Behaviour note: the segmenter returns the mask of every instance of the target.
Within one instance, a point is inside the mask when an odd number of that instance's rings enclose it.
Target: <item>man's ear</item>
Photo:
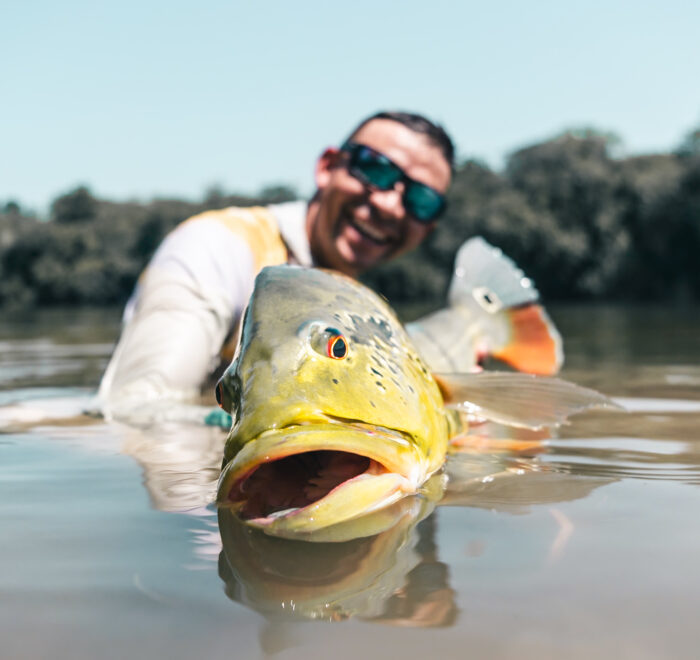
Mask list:
[[[335,147],[327,147],[318,159],[316,163],[315,172],[315,180],[317,189],[321,190],[326,187],[330,179],[332,171],[338,164],[341,158],[341,153],[339,149]]]

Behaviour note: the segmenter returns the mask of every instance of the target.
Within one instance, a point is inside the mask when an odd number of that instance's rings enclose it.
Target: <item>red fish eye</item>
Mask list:
[[[348,349],[347,343],[342,335],[330,337],[327,346],[327,353],[328,357],[339,360],[347,357]]]

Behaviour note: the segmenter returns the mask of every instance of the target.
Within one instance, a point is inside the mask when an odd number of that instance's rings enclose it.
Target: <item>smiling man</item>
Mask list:
[[[316,169],[317,192],[308,206],[306,226],[311,245],[311,252],[316,263],[355,276],[380,263],[417,247],[435,226],[434,222],[444,209],[444,195],[450,183],[454,150],[450,140],[443,130],[421,117],[399,113],[381,113],[362,123],[340,149],[327,149],[319,159]]]
[[[183,222],[165,238],[141,278],[125,310],[123,332],[101,382],[98,399],[105,416],[117,416],[155,400],[195,399],[222,361],[230,361],[239,321],[253,287],[255,276],[264,266],[285,263],[331,268],[354,277],[375,266],[417,247],[432,230],[445,207],[445,194],[450,183],[455,149],[445,130],[420,115],[400,112],[381,112],[363,121],[340,147],[327,148],[316,163],[316,192],[310,201],[250,208],[231,208],[206,212]]]

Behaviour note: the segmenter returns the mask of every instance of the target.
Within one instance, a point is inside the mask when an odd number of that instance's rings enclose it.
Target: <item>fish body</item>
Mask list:
[[[272,266],[260,271],[245,315],[237,354],[217,386],[217,398],[224,409],[232,414],[233,424],[227,439],[217,497],[218,503],[231,506],[240,518],[270,534],[296,538],[377,511],[419,490],[444,464],[450,438],[463,430],[457,410],[476,412],[496,421],[535,428],[561,422],[567,415],[587,407],[610,403],[603,395],[558,380],[511,373],[433,375],[390,307],[380,297],[355,280],[327,271],[290,266]]]

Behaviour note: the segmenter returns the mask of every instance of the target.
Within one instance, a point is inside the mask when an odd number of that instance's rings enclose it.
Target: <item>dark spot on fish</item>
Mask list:
[[[380,390],[385,391],[386,391],[385,387],[384,386],[380,381],[376,381],[375,383],[379,388]]]
[[[337,385],[338,383],[339,385],[339,383],[338,379],[334,378],[333,377],[332,382]]]
[[[374,402],[370,400],[370,402],[369,402],[372,407],[375,408],[376,408],[376,406]]]
[[[371,367],[370,368],[371,372],[380,377],[384,376],[383,375],[382,373],[375,369]]]

